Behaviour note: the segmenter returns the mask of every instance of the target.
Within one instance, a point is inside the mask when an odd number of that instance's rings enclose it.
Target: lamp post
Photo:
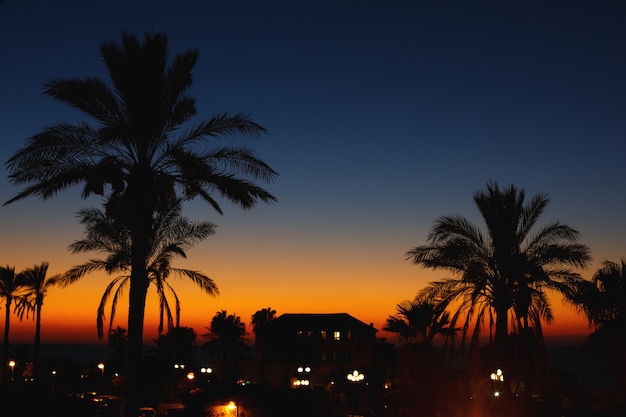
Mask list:
[[[360,408],[359,405],[359,401],[360,389],[357,389],[357,385],[365,379],[365,376],[356,369],[351,373],[347,374],[346,379],[351,382],[353,386],[349,390],[349,396],[352,397],[352,401],[354,409],[354,414],[357,414]]]
[[[9,368],[10,366],[11,372],[11,381],[15,380],[14,379],[14,370],[16,363],[14,360],[10,360],[8,363]]]
[[[499,367],[496,371],[490,374],[490,378],[494,385],[494,394],[493,392],[494,397],[498,397],[501,395],[501,391],[502,385],[504,381],[504,376],[503,372]]]

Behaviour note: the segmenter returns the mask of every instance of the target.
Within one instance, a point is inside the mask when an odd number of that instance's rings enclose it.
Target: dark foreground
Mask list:
[[[352,395],[340,395],[313,389],[268,390],[257,386],[248,386],[227,392],[193,391],[176,403],[145,404],[155,409],[159,416],[194,417],[278,417],[286,416],[325,417],[365,416],[370,417],[405,417],[422,416],[455,417],[620,417],[626,415],[626,409],[623,404],[615,403],[615,394],[607,396],[603,393],[580,392],[573,398],[556,398],[542,399],[513,396],[461,398],[453,392],[442,393],[439,398],[426,399],[416,390],[408,399],[405,395],[397,396],[391,391],[387,397],[378,400],[366,397],[366,391]],[[3,384],[0,397],[0,414],[4,417],[88,417],[93,416],[118,417],[121,404],[119,396],[93,392],[77,393],[52,392],[49,386],[43,387],[33,383]]]

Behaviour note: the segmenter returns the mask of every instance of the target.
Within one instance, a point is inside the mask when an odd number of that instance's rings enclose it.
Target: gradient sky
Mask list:
[[[73,110],[40,94],[42,84],[53,78],[105,76],[98,45],[128,30],[142,36],[147,31],[162,31],[169,35],[171,55],[193,47],[201,51],[192,91],[202,116],[226,111],[248,113],[270,132],[259,141],[223,141],[248,144],[281,175],[267,187],[280,201],[247,212],[224,203],[223,217],[199,201],[186,205],[184,213],[192,219],[217,222],[217,233],[175,265],[199,270],[215,279],[222,296],[205,297],[183,281],[174,283],[183,304],[181,324],[203,334],[215,313],[223,308],[249,324],[252,313],[269,305],[281,313],[346,312],[380,329],[399,301],[411,298],[431,280],[446,276],[421,269],[404,259],[406,250],[424,243],[433,221],[440,215],[461,214],[482,225],[471,196],[491,180],[525,189],[528,196],[545,192],[552,198],[542,222],[558,220],[577,229],[592,252],[595,263],[581,274],[588,279],[605,259],[617,261],[626,256],[624,136],[626,131],[626,11],[620,2],[334,1],[63,1],[5,0],[0,3],[0,159],[4,162],[31,136],[47,125],[84,118]],[[22,269],[48,260],[51,274],[60,273],[95,254],[70,255],[66,247],[84,234],[75,217],[80,208],[100,205],[99,199],[81,200],[76,188],[43,202],[33,198],[0,208],[0,263]],[[43,307],[42,343],[58,341],[96,341],[95,312],[109,277],[95,274],[66,289],[51,289]],[[545,330],[548,335],[588,333],[585,319],[553,296],[556,323]],[[20,323],[14,317],[11,328],[13,342],[31,342],[35,329],[31,321]],[[156,335],[154,292],[149,293],[145,336],[147,343]],[[8,182],[5,166],[0,177],[0,199],[3,203],[19,190]],[[120,306],[118,324],[125,327],[125,306]]]

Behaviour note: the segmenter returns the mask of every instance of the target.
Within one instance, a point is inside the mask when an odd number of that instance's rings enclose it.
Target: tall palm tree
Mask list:
[[[22,274],[15,274],[15,266],[0,266],[0,297],[4,298],[5,302],[5,320],[2,355],[3,377],[3,382],[7,382],[9,373],[8,370],[8,365],[10,347],[9,340],[9,334],[11,310],[13,299],[18,296],[24,284]]]
[[[57,284],[60,275],[55,275],[51,277],[47,276],[49,266],[49,262],[42,262],[41,264],[25,269],[22,273],[24,281],[24,292],[19,308],[19,315],[21,320],[25,313],[28,318],[29,313],[33,311],[33,317],[35,321],[35,335],[33,347],[33,377],[38,378],[40,359],[41,331],[41,312],[45,297],[49,289]]]
[[[186,258],[186,251],[196,243],[205,239],[215,232],[215,224],[208,222],[193,222],[181,215],[181,206],[180,202],[166,212],[155,214],[150,247],[146,267],[150,284],[154,284],[159,300],[159,319],[158,334],[162,333],[166,321],[168,330],[180,326],[180,301],[170,282],[172,277],[181,277],[189,279],[208,295],[217,296],[219,291],[213,280],[200,272],[187,269],[173,268],[172,263],[174,257]],[[91,259],[86,263],[72,268],[63,275],[60,285],[66,286],[95,271],[104,271],[110,274],[122,274],[115,277],[106,288],[98,308],[97,317],[97,327],[99,339],[103,337],[107,303],[111,300],[108,329],[110,334],[115,317],[117,304],[131,281],[131,243],[130,232],[124,223],[114,218],[109,217],[101,210],[91,208],[80,210],[81,223],[86,224],[86,238],[75,242],[69,246],[73,253],[97,251],[108,255],[103,259]],[[174,313],[173,315],[168,296],[174,300]]]
[[[456,276],[430,283],[418,296],[426,299],[439,300],[458,306],[452,318],[453,324],[464,315],[463,340],[472,324],[474,328],[472,340],[476,345],[482,325],[488,320],[491,336],[495,325],[494,347],[501,352],[509,333],[508,323],[510,317],[527,330],[532,326],[540,337],[541,319],[551,322],[554,317],[545,291],[553,290],[569,298],[575,291],[575,283],[581,280],[580,275],[568,267],[585,268],[591,259],[588,247],[578,242],[579,232],[557,221],[547,224],[533,234],[533,229],[549,201],[547,194],[538,194],[525,203],[525,192],[512,185],[502,189],[495,183],[488,183],[485,191],[474,192],[474,201],[486,225],[486,234],[463,216],[444,216],[437,219],[428,237],[429,244],[415,247],[407,252],[407,257],[416,264],[434,270],[447,270]]]
[[[236,134],[257,137],[266,130],[245,115],[223,113],[190,125],[197,112],[195,100],[187,94],[192,84],[192,71],[200,54],[194,49],[177,55],[169,62],[167,36],[159,33],[147,33],[142,41],[132,34],[124,33],[120,43],[113,41],[104,42],[99,48],[113,85],[99,78],[55,79],[45,85],[44,94],[64,102],[86,114],[97,123],[61,123],[47,128],[29,139],[26,146],[16,152],[6,163],[11,181],[16,184],[27,184],[26,188],[4,204],[32,196],[46,199],[74,185],[84,183],[83,198],[95,194],[105,196],[107,214],[123,222],[130,232],[131,262],[128,326],[129,372],[125,395],[124,415],[136,416],[138,407],[138,366],[142,350],[144,310],[147,290],[150,281],[146,263],[150,250],[153,213],[168,210],[181,195],[189,200],[198,196],[222,214],[216,195],[246,209],[254,207],[258,201],[273,202],[276,198],[253,181],[271,181],[278,175],[248,148],[239,146],[206,146],[209,140]]]
[[[247,352],[248,347],[245,341],[245,333],[246,335],[245,323],[241,322],[241,318],[235,314],[228,314],[225,309],[216,313],[207,329],[209,332],[201,335],[209,340],[202,345],[202,348],[212,356],[222,361],[224,380],[229,383],[234,382],[236,373],[237,361]]]

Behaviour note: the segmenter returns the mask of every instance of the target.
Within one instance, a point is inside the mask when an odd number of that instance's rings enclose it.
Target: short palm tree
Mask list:
[[[434,302],[426,300],[415,299],[413,300],[405,300],[396,306],[396,314],[388,317],[383,330],[390,332],[395,333],[407,342],[422,344],[426,346],[431,346],[436,336],[444,336],[446,343],[449,338],[453,338],[458,329],[451,326],[450,319],[450,313],[446,311],[446,304]]]
[[[260,353],[260,374],[259,376],[262,383],[265,379],[265,367],[268,356],[266,338],[267,340],[267,331],[266,331],[268,323],[276,318],[276,310],[269,307],[256,311],[251,318],[251,322],[255,336],[255,351]]]
[[[108,337],[108,342],[111,349],[111,354],[109,358],[109,365],[114,372],[118,373],[122,373],[126,361],[127,339],[126,329],[120,326],[110,330]]]
[[[181,207],[180,202],[166,212],[155,215],[150,247],[151,251],[148,255],[146,268],[150,282],[156,289],[159,300],[159,319],[158,334],[162,333],[166,321],[168,330],[180,326],[180,301],[170,282],[172,277],[181,277],[191,280],[206,294],[214,296],[219,294],[218,288],[212,279],[197,271],[172,267],[172,258],[179,257],[186,258],[186,250],[215,233],[215,224],[208,222],[192,222],[181,215]],[[110,274],[118,274],[106,288],[97,311],[97,328],[99,338],[103,338],[107,303],[111,300],[108,330],[110,334],[114,320],[117,305],[131,280],[131,244],[130,231],[122,222],[108,216],[100,209],[85,209],[80,211],[81,222],[86,225],[86,238],[75,242],[69,248],[74,253],[97,251],[107,255],[104,259],[91,259],[86,263],[72,268],[64,274],[60,284],[66,286],[95,271],[104,271]],[[174,315],[168,297],[174,300]]]
[[[586,339],[584,345],[588,351],[608,358],[613,377],[620,383],[622,387],[626,387],[626,261],[614,262],[606,260],[601,268],[596,271],[591,281],[583,281],[575,302],[586,315],[594,330]]]
[[[136,416],[139,405],[139,363],[142,351],[144,307],[150,279],[145,265],[150,250],[153,213],[168,211],[180,196],[188,200],[199,197],[221,214],[221,208],[216,198],[223,198],[245,209],[253,208],[258,201],[273,202],[276,198],[253,181],[271,181],[278,175],[248,148],[239,146],[210,146],[209,140],[237,134],[257,137],[266,130],[245,115],[222,113],[194,124],[190,122],[197,113],[196,102],[187,93],[192,83],[192,71],[200,55],[193,49],[169,58],[167,36],[159,33],[148,33],[142,41],[132,34],[124,33],[120,43],[109,41],[101,45],[100,51],[112,84],[98,78],[55,79],[45,85],[43,94],[68,104],[88,116],[96,122],[61,123],[45,129],[28,140],[26,146],[16,152],[6,163],[11,181],[16,184],[27,184],[26,188],[4,204],[32,196],[47,199],[74,185],[83,184],[83,198],[95,194],[106,197],[106,214],[124,223],[130,232],[131,273],[129,295],[128,341],[129,371],[125,394],[124,415]]]
[[[216,313],[207,329],[209,332],[201,335],[209,340],[202,345],[202,348],[214,358],[221,360],[224,379],[228,382],[234,382],[238,360],[247,352],[248,347],[245,341],[245,333],[246,335],[245,323],[241,322],[241,318],[234,314],[229,314],[224,310]]]
[[[9,359],[9,353],[10,349],[9,336],[11,309],[13,300],[18,296],[24,284],[22,274],[15,274],[15,266],[8,266],[0,267],[0,296],[5,300],[5,320],[2,355],[2,365],[4,369],[3,376],[4,382],[7,382],[9,373],[7,367]]]
[[[46,261],[40,264],[26,269],[21,273],[24,281],[24,287],[18,308],[20,320],[26,314],[27,318],[31,311],[35,322],[35,335],[33,349],[33,376],[37,379],[39,370],[40,360],[41,330],[41,315],[43,303],[49,289],[57,284],[59,278],[58,274],[51,277],[47,276],[49,265]]]

